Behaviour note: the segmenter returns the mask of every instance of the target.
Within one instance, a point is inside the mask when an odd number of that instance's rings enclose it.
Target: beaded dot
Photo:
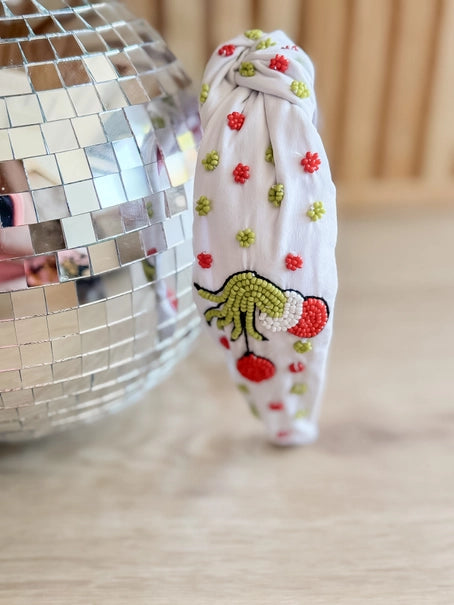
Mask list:
[[[227,119],[228,125],[230,129],[239,131],[242,127],[244,123],[245,119],[245,115],[239,112],[234,112],[229,114],[228,113]]]
[[[204,104],[206,101],[207,100],[210,88],[208,84],[204,83],[202,85],[199,99],[201,104]]]
[[[300,162],[303,167],[305,172],[312,173],[319,170],[321,162],[317,152],[313,153],[309,151],[305,155],[305,156]]]
[[[285,264],[287,269],[292,271],[296,271],[298,269],[302,268],[303,264],[303,260],[301,256],[288,253],[285,259]]]
[[[320,220],[326,212],[326,211],[323,205],[323,202],[319,201],[315,202],[314,202],[307,212],[306,215],[314,222]]]
[[[234,52],[236,48],[236,46],[232,44],[222,45],[218,50],[218,55],[227,57],[233,55]]]
[[[234,177],[235,182],[242,184],[244,184],[250,177],[250,170],[249,166],[239,163],[235,168],[232,173]]]
[[[284,198],[284,184],[275,184],[269,189],[268,194],[268,201],[276,207],[280,207],[281,203]]]
[[[240,66],[239,71],[240,75],[244,77],[251,77],[255,75],[255,69],[254,65],[250,62],[242,62]]]
[[[301,81],[299,81],[293,80],[290,86],[291,91],[298,97],[301,98],[306,98],[310,96],[310,93],[309,89],[305,83]]]
[[[195,207],[195,209],[199,216],[206,216],[211,210],[211,200],[210,200],[205,196],[201,196],[197,201]]]
[[[208,153],[207,153],[204,159],[202,159],[202,164],[205,168],[208,171],[212,171],[216,169],[219,164],[219,153],[215,150],[212,151]]]
[[[297,353],[302,354],[312,350],[312,345],[310,342],[306,341],[297,341],[293,346],[294,349]]]
[[[288,68],[289,66],[289,61],[282,55],[276,54],[275,57],[270,60],[269,67],[270,69],[284,73]]]
[[[211,268],[213,262],[213,258],[211,254],[207,253],[199,253],[197,256],[197,260],[200,267],[204,269],[208,269]]]

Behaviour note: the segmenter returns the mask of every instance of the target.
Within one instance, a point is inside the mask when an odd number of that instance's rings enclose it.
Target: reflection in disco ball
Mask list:
[[[190,202],[199,126],[196,101],[188,90],[189,80],[161,38],[145,21],[136,18],[117,1],[93,2],[82,0],[0,0],[0,440],[21,440],[48,433],[79,421],[90,420],[132,401],[167,374],[174,364],[186,353],[197,332],[198,320],[192,301],[191,282],[192,251]]]

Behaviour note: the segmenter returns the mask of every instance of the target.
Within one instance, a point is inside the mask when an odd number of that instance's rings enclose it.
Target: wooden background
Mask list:
[[[282,29],[309,53],[317,69],[316,87],[321,111],[320,126],[342,199],[349,202],[449,202],[454,199],[454,122],[452,113],[454,105],[454,0],[289,0],[126,0],[129,7],[137,14],[145,17],[163,34],[174,53],[179,57],[198,87],[207,57],[222,42],[253,26],[267,31]]]

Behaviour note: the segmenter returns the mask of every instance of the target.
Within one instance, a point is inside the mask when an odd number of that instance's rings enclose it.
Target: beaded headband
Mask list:
[[[216,49],[206,66],[200,98],[203,133],[195,179],[194,251],[196,258],[194,281],[196,304],[215,338],[225,349],[230,372],[239,389],[246,397],[252,412],[264,421],[270,441],[280,445],[308,444],[317,437],[317,422],[332,328],[332,316],[337,287],[337,273],[334,253],[337,234],[335,192],[326,155],[315,124],[317,109],[314,91],[314,68],[307,55],[280,30],[267,34],[257,30],[250,30]]]

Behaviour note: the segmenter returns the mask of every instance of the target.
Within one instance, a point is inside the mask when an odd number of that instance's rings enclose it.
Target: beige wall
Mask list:
[[[198,85],[207,56],[220,43],[246,29],[256,27],[266,30],[283,29],[310,54],[317,68],[316,88],[321,110],[321,130],[342,195],[350,201],[378,202],[454,200],[454,0],[167,0],[128,0],[127,5],[159,29]]]

